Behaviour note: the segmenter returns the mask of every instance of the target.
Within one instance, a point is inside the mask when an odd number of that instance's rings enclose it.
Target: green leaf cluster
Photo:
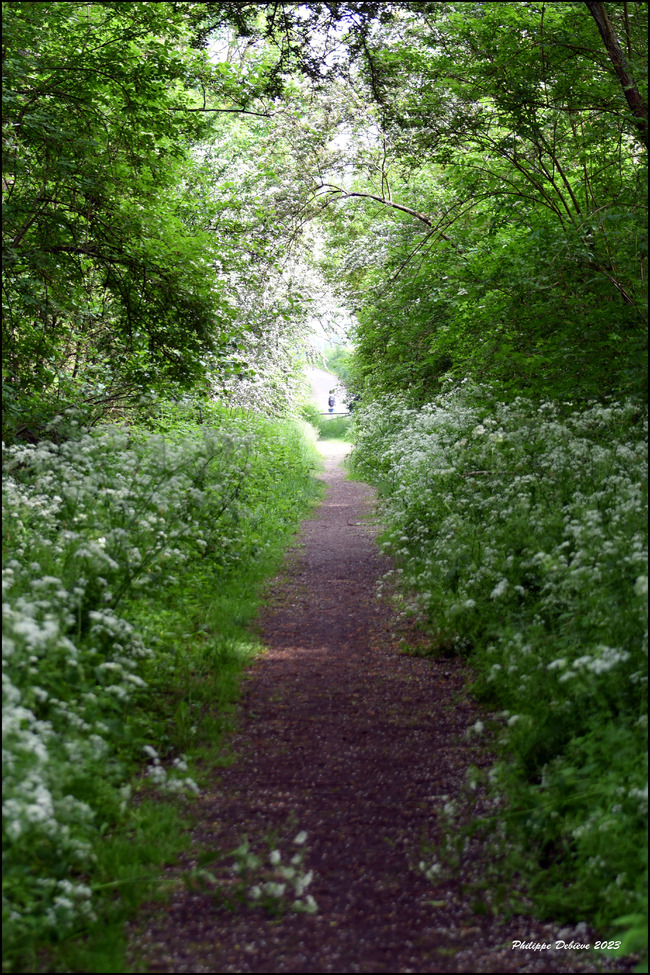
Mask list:
[[[256,324],[245,308],[268,291],[278,241],[264,217],[263,193],[256,196],[249,177],[239,180],[242,154],[260,133],[240,131],[236,120],[256,90],[250,76],[263,71],[264,57],[219,62],[193,43],[204,5],[99,2],[92,5],[15,3],[6,4],[3,144],[4,200],[3,370],[7,436],[39,437],[47,420],[73,403],[82,405],[89,423],[146,392],[168,392],[176,386],[209,389],[208,375],[216,369],[221,378],[243,371],[240,363],[231,361],[232,342],[255,327],[265,343],[269,312]],[[286,315],[286,300],[278,294],[271,316]],[[238,288],[232,279],[243,279],[245,270],[248,289]],[[234,118],[230,126],[219,125],[214,118]]]
[[[599,392],[636,393],[646,388],[647,259],[645,137],[587,7],[581,4],[425,3],[399,5],[393,22],[372,38],[364,68],[367,102],[356,122],[349,117],[354,182],[340,170],[337,184],[328,176],[330,242],[326,263],[332,277],[343,274],[358,319],[356,367],[358,382],[370,395],[410,390],[422,403],[435,393],[445,373],[500,383],[505,396],[521,392],[588,397]],[[629,53],[626,64],[640,100],[646,99],[647,7],[635,3],[628,17],[619,7],[612,14],[612,30]]]

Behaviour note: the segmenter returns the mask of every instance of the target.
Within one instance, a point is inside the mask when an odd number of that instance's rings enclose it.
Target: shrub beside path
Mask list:
[[[409,635],[396,627],[390,608],[375,599],[375,583],[389,567],[374,541],[372,489],[344,478],[334,444],[326,459],[327,494],[315,517],[306,522],[281,576],[269,587],[267,605],[259,626],[268,651],[253,664],[244,682],[237,728],[229,743],[237,758],[229,767],[215,771],[213,784],[199,796],[200,816],[195,832],[196,858],[182,865],[191,870],[205,850],[230,851],[246,839],[265,864],[259,878],[250,877],[248,888],[270,873],[269,851],[278,848],[284,864],[299,850],[304,852],[303,872],[314,871],[308,890],[319,906],[315,914],[287,912],[274,917],[256,904],[216,905],[214,890],[177,883],[169,904],[144,918],[133,929],[133,958],[151,972],[519,972],[625,971],[625,963],[594,959],[590,952],[577,950],[537,951],[512,948],[512,942],[593,941],[593,933],[517,917],[506,920],[481,912],[460,878],[432,885],[419,868],[423,844],[435,844],[447,804],[463,791],[467,767],[489,763],[489,757],[464,733],[481,715],[463,691],[466,675],[461,661],[416,658],[399,653],[400,641]],[[206,865],[223,893],[235,893],[239,882],[228,859],[215,859]],[[481,850],[469,850],[460,874],[464,882],[481,877]],[[297,847],[292,840],[306,832],[305,844]]]

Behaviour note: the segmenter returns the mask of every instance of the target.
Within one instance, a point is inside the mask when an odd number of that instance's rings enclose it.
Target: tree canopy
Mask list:
[[[623,87],[586,4],[407,4],[374,41],[365,66],[366,121],[356,124],[355,143],[366,142],[353,182],[328,178],[319,190],[331,200],[356,205],[357,247],[350,249],[350,215],[339,217],[335,234],[353,292],[360,296],[359,365],[362,381],[397,389],[416,388],[426,399],[441,373],[469,374],[522,387],[591,394],[605,386],[638,390],[645,332],[646,130],[639,111],[629,108],[629,87]],[[611,15],[625,36],[627,80],[645,77],[646,7],[617,4]]]
[[[4,257],[3,316],[5,407],[14,425],[80,399],[103,412],[112,404],[181,385],[237,396],[237,385],[270,370],[283,385],[309,308],[307,278],[318,272],[357,315],[356,382],[368,394],[404,388],[426,400],[445,374],[471,375],[515,389],[545,388],[559,393],[638,392],[643,385],[646,259],[647,5],[639,3],[112,3],[4,3]]]

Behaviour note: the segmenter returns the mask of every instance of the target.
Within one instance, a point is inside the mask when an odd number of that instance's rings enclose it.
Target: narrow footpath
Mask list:
[[[424,844],[434,844],[445,806],[463,789],[467,767],[489,761],[465,733],[480,715],[463,690],[465,679],[461,662],[418,658],[398,652],[405,631],[396,632],[390,607],[375,598],[376,583],[390,566],[375,545],[372,489],[345,478],[334,444],[326,461],[327,494],[315,517],[307,521],[280,577],[271,585],[260,631],[269,651],[254,663],[245,679],[237,726],[229,746],[238,758],[228,767],[215,771],[214,785],[200,796],[201,824],[196,831],[197,850],[233,850],[247,838],[251,848],[268,862],[269,850],[277,848],[284,859],[302,849],[305,871],[314,871],[308,890],[319,907],[315,913],[288,913],[272,918],[260,906],[217,906],[209,889],[190,889],[179,881],[169,904],[133,929],[134,958],[150,972],[519,972],[625,971],[625,966],[598,967],[587,950],[535,951],[512,947],[513,942],[589,941],[584,929],[564,929],[523,918],[498,919],[476,911],[476,896],[464,892],[459,879],[433,886],[418,867]],[[216,859],[207,866],[226,891],[235,883],[228,861]],[[480,857],[468,856],[462,875],[466,880],[481,873]]]

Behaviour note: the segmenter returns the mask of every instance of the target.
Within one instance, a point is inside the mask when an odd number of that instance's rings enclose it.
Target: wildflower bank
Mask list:
[[[477,677],[476,688],[495,708],[491,726],[501,758],[489,777],[506,802],[492,835],[503,842],[505,884],[517,870],[526,877],[542,908],[605,924],[642,910],[646,876],[647,764],[647,421],[635,403],[572,409],[570,404],[495,401],[488,390],[459,388],[418,410],[398,402],[372,403],[357,413],[354,469],[380,486],[388,528],[385,542],[396,563],[395,574],[402,580],[406,608],[426,622],[440,651],[469,654]]]
[[[199,719],[185,699],[188,669],[201,670],[200,661],[187,662],[198,642],[216,674],[235,651],[223,635],[231,620],[210,619],[205,603],[243,584],[252,593],[310,494],[313,454],[303,426],[226,413],[212,406],[209,424],[171,423],[165,437],[141,430],[105,427],[59,444],[50,442],[7,448],[3,453],[3,732],[3,829],[4,855],[3,908],[6,947],[10,960],[48,936],[61,937],[92,922],[97,911],[93,887],[111,886],[110,867],[96,865],[109,835],[129,828],[134,811],[130,801],[134,772],[146,762],[144,780],[160,791],[194,794],[198,789],[178,748],[180,732],[169,730],[186,714],[192,722],[181,744],[191,745]],[[198,618],[211,624],[210,646],[195,614],[200,590],[205,593]],[[182,639],[170,608],[177,601],[182,607]]]

